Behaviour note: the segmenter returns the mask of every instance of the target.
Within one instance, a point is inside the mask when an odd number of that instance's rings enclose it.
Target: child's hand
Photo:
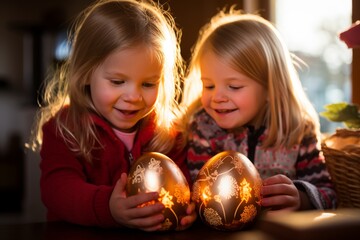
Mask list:
[[[111,213],[116,222],[126,227],[139,229],[145,231],[154,231],[158,230],[163,226],[160,224],[164,221],[164,217],[161,211],[164,209],[164,205],[158,202],[152,205],[147,206],[143,207],[137,207],[138,205],[154,200],[158,200],[158,193],[141,193],[133,196],[127,197],[126,194],[126,188],[127,174],[123,173],[120,178],[117,182],[110,198],[109,204]]]
[[[188,206],[186,211],[187,215],[181,219],[180,226],[178,229],[175,230],[179,231],[184,230],[191,226],[195,221],[197,219],[197,215],[195,209],[195,203],[193,202],[191,202]]]
[[[262,197],[261,204],[262,206],[270,209],[266,214],[273,213],[276,211],[294,211],[299,209],[301,205],[301,201],[299,191],[293,183],[291,179],[284,175],[280,174],[268,178],[263,181],[263,186],[261,190]]]

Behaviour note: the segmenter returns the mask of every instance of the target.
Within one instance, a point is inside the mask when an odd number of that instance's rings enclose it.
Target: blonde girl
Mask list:
[[[71,40],[71,54],[67,61],[48,83],[45,90],[44,101],[39,111],[32,144],[33,148],[40,147],[41,163],[41,197],[48,211],[48,221],[60,220],[88,226],[137,228],[146,231],[159,230],[164,219],[162,212],[164,207],[161,202],[138,209],[139,204],[158,199],[158,194],[154,192],[127,197],[125,192],[126,174],[133,161],[145,152],[152,151],[164,153],[174,160],[188,177],[185,161],[186,153],[178,131],[176,122],[180,115],[178,104],[179,90],[183,67],[178,41],[179,34],[169,13],[151,1],[121,0],[100,0],[91,5],[80,14],[75,24]],[[182,230],[196,219],[190,204],[188,217],[182,218]]]
[[[227,11],[221,11],[203,28],[194,48],[186,83],[183,104],[189,107],[189,128],[188,137],[189,141],[188,160],[189,170],[194,180],[199,170],[208,159],[218,153],[227,150],[235,150],[244,154],[253,162],[263,179],[262,198],[262,206],[270,210],[269,213],[281,210],[320,209],[336,207],[336,196],[319,147],[320,135],[318,115],[304,92],[294,64],[295,57],[291,55],[278,32],[270,22],[255,14],[243,14],[233,7]]]

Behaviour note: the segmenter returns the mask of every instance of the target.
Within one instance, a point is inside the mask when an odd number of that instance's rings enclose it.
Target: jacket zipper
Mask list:
[[[130,164],[131,166],[134,160],[132,153],[129,151],[128,158]]]

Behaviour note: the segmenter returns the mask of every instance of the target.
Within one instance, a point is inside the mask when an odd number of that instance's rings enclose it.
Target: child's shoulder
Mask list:
[[[319,135],[318,135],[313,131],[312,131],[309,129],[310,130],[306,131],[301,140],[301,143],[299,143],[303,146],[308,146],[312,145],[317,144],[319,139],[318,140]]]
[[[43,127],[44,128],[51,129],[53,128],[54,130],[59,123],[60,122],[66,119],[69,113],[69,110],[67,106],[65,107],[64,107],[59,110],[54,114],[48,118],[48,120],[44,122]]]

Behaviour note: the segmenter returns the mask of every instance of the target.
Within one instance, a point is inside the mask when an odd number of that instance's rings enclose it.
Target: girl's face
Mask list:
[[[201,100],[203,106],[206,111],[217,123],[221,128],[228,129],[234,129],[249,124],[254,124],[257,116],[266,103],[267,99],[267,92],[264,87],[254,80],[235,70],[221,58],[216,55],[211,51],[206,51],[200,59],[200,63],[201,77],[203,85],[203,90]]]
[[[157,99],[159,85],[162,78],[162,68],[160,64],[149,52],[145,46],[138,46],[136,47],[114,52],[108,56],[105,60],[94,72],[90,80],[91,97],[94,105],[97,110],[112,126],[112,127],[124,132],[131,132],[135,130],[136,123],[151,112]]]

